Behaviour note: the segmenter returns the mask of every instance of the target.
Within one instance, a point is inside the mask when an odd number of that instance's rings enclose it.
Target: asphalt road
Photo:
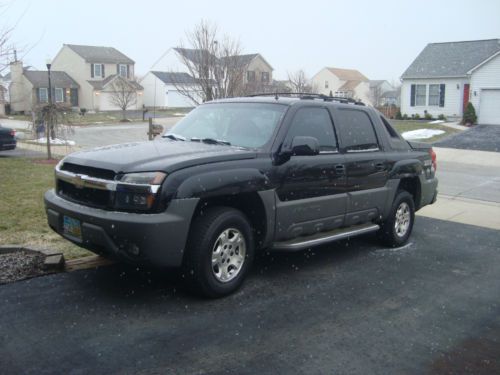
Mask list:
[[[471,150],[489,151],[500,152],[500,125],[476,125],[470,129],[460,133],[458,133],[434,144],[439,147],[453,148]]]
[[[382,248],[371,236],[302,253],[260,256],[243,290],[227,298],[218,300],[200,300],[185,294],[171,277],[118,265],[92,270],[47,276],[0,287],[0,372],[7,374],[50,374],[54,373],[91,374],[382,374],[464,373],[485,374],[500,373],[500,292],[498,231],[418,217],[410,245],[399,249]]]

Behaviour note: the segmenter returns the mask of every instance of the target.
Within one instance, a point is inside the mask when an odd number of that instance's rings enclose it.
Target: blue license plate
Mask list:
[[[63,216],[63,234],[78,240],[82,240],[81,225],[80,220],[72,218],[67,216]]]

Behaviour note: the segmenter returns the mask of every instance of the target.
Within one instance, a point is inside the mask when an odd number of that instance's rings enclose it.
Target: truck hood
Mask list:
[[[112,170],[116,173],[125,173],[147,171],[163,171],[169,173],[188,167],[202,164],[256,158],[256,151],[232,146],[207,144],[198,142],[163,140],[131,143],[112,145],[74,153],[64,158],[65,162],[105,169]]]

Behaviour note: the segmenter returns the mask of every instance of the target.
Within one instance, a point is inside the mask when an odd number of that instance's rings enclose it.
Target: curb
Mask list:
[[[28,248],[26,247],[14,245],[0,245],[0,254],[5,254],[20,251],[25,251],[29,252],[38,253],[44,256],[44,269],[48,271],[58,271],[63,270],[65,262],[64,255],[59,251],[40,249],[42,250]]]

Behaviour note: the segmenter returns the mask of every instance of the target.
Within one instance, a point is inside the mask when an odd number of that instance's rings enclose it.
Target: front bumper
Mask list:
[[[198,198],[172,200],[165,212],[153,214],[141,214],[110,211],[89,207],[70,202],[57,196],[54,190],[47,191],[44,197],[48,223],[53,230],[77,245],[97,253],[120,259],[135,264],[145,264],[157,267],[177,267],[181,265],[192,216],[198,202]],[[63,216],[67,216],[80,221],[82,238],[78,239],[63,234]]]

